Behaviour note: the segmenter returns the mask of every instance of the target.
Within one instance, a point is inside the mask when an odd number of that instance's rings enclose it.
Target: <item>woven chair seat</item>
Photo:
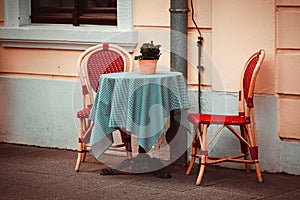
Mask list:
[[[77,118],[81,118],[80,119],[84,118],[88,118],[90,114],[91,108],[89,107],[87,108],[86,108],[77,112]]]
[[[214,124],[233,125],[241,125],[248,124],[250,123],[250,119],[249,117],[239,116],[218,115],[214,114],[200,114],[192,113],[188,115],[188,119],[196,126],[198,126],[201,124]]]

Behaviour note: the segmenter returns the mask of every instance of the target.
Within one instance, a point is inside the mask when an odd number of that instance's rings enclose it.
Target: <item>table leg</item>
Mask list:
[[[166,133],[166,140],[169,145],[174,138],[175,137],[180,125],[180,123],[179,123],[174,119],[175,113],[175,112],[173,109],[170,113],[170,126]]]
[[[187,151],[186,153],[187,147],[187,132],[188,130],[181,125],[182,110],[172,110],[170,113],[170,126],[166,133],[166,140],[170,147],[170,161],[173,163],[183,165],[187,165]]]
[[[139,145],[139,147],[138,152],[141,153],[146,153],[146,150],[142,147]]]

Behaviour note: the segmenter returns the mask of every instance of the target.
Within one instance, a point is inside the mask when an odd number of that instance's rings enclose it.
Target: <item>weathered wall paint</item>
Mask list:
[[[72,103],[74,83],[73,81],[43,80],[30,78],[8,77],[0,77],[0,91],[2,91],[0,109],[0,137],[0,141],[4,142],[24,144],[34,145],[47,147],[51,147],[75,149],[77,146],[76,142],[77,140],[76,128],[73,116],[73,112]]]

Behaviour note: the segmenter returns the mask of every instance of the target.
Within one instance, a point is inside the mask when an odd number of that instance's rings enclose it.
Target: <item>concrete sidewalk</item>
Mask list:
[[[103,176],[98,172],[106,167],[89,156],[86,163],[81,166],[81,171],[76,173],[74,169],[77,153],[73,151],[43,148],[28,146],[0,143],[0,188],[1,194],[0,199],[84,199],[144,199],[242,199],[300,199],[300,181],[299,176],[263,173],[264,183],[259,185],[256,181],[256,177],[255,173],[247,174],[241,170],[234,170],[217,167],[208,167],[203,181],[204,187],[195,185],[197,173],[197,167],[194,167],[192,174],[188,176],[185,175],[186,167],[176,165],[172,165],[166,168],[171,174],[173,178],[167,179],[162,179],[149,174],[118,175],[110,176],[112,175]],[[101,159],[110,159],[115,156],[105,155]]]

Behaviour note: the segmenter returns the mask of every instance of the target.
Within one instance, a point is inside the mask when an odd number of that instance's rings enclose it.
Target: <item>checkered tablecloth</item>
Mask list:
[[[111,133],[119,127],[125,129],[132,134],[137,136],[139,145],[147,151],[149,151],[157,140],[165,128],[165,120],[169,115],[171,110],[184,109],[189,108],[188,94],[185,80],[182,74],[178,72],[160,72],[150,75],[143,75],[137,72],[125,72],[119,73],[105,74],[100,76],[99,88],[90,115],[90,120],[94,121],[94,127],[92,131],[90,142],[93,155],[97,158],[111,145]]]

